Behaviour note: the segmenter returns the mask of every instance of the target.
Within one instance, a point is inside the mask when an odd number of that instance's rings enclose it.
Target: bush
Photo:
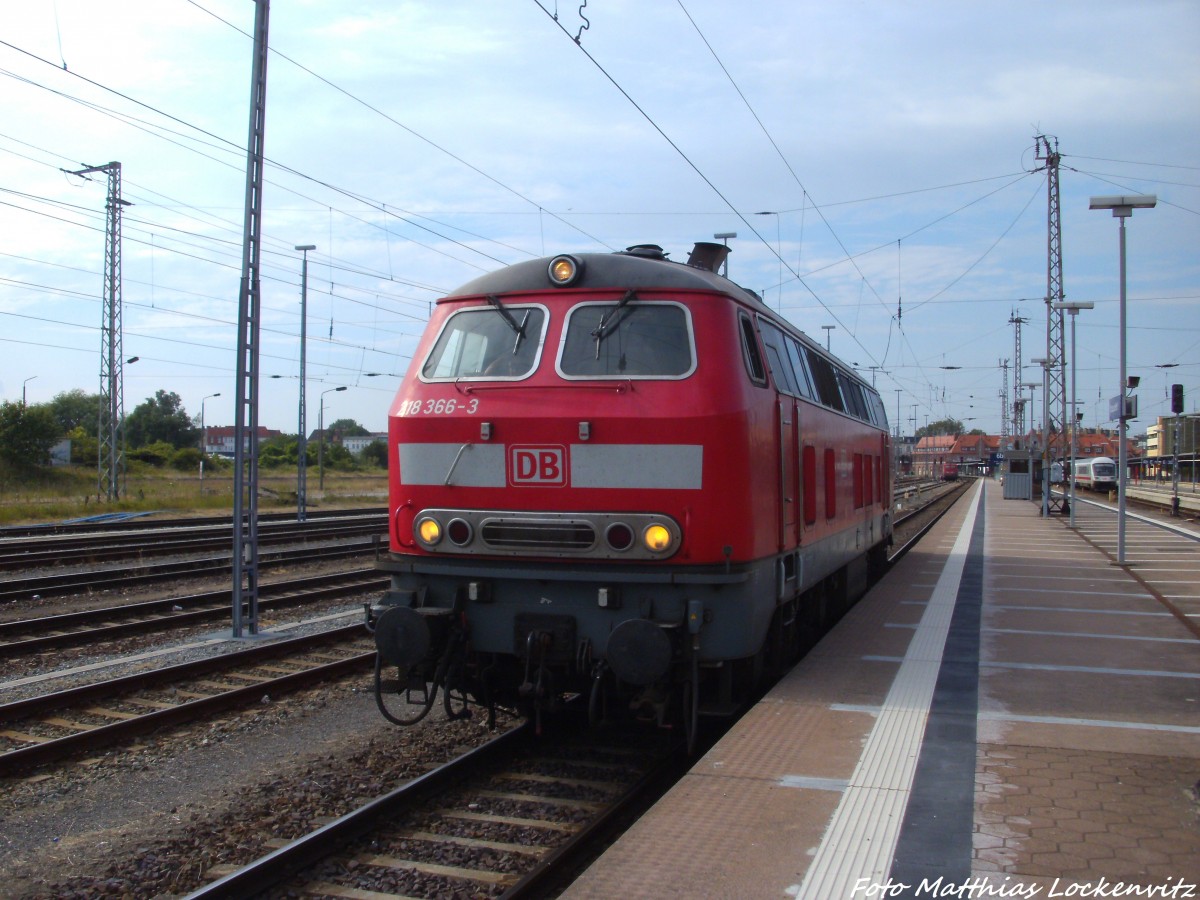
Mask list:
[[[196,447],[186,447],[176,450],[170,457],[170,466],[175,469],[181,471],[198,471],[202,454]]]
[[[11,464],[18,466],[40,466],[48,464],[50,448],[60,439],[61,431],[51,412],[44,406],[27,407],[24,403],[5,402],[0,405],[0,457]]]
[[[131,461],[138,461],[157,468],[165,466],[175,453],[175,448],[169,443],[162,441],[158,441],[126,453],[126,458]]]
[[[377,440],[366,446],[360,455],[359,459],[363,464],[376,466],[382,468],[386,468],[388,463],[388,450],[386,441],[381,440]]]

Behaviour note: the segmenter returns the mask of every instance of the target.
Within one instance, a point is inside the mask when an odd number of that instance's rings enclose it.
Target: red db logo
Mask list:
[[[537,446],[511,446],[509,454],[509,484],[514,485],[566,486],[566,475],[565,448],[560,445]]]

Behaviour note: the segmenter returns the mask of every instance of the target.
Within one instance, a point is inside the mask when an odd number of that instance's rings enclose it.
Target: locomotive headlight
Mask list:
[[[577,280],[582,273],[583,265],[579,260],[569,255],[561,255],[552,259],[548,267],[548,274],[552,283],[561,287],[569,286]]]
[[[653,553],[665,553],[673,548],[674,539],[670,530],[661,524],[651,524],[644,531],[642,536],[645,547]]]
[[[436,519],[427,516],[418,520],[416,524],[416,532],[419,539],[422,543],[428,546],[433,546],[440,542],[442,535],[442,526]]]

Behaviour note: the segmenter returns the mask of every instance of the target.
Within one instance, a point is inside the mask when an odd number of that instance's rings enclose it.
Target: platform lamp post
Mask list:
[[[39,376],[35,375],[28,378],[24,379],[22,386],[22,405],[23,409],[26,405],[26,386],[28,381],[36,379]]]
[[[319,436],[319,456],[318,460],[319,476],[319,488],[323,493],[324,487],[323,447],[325,442],[325,436],[323,424],[324,398],[325,394],[332,392],[338,392],[348,390],[347,386],[344,385],[323,391],[320,395],[319,422],[318,428]]]
[[[1119,348],[1119,401],[1118,494],[1118,552],[1117,565],[1126,566],[1125,543],[1127,474],[1127,457],[1126,436],[1129,405],[1126,398],[1127,382],[1126,331],[1126,249],[1125,222],[1135,208],[1154,208],[1157,202],[1156,195],[1092,196],[1089,201],[1089,210],[1107,209],[1112,211],[1112,216],[1119,219]]]
[[[307,455],[306,420],[306,332],[307,252],[316,249],[314,245],[295,245],[294,249],[302,252],[301,283],[300,363],[299,386],[298,425],[297,515],[297,522],[306,522],[306,481]]]
[[[205,406],[206,400],[222,396],[220,392],[203,397],[201,403],[200,429],[201,435],[200,439],[201,447],[200,446],[201,455],[199,472],[200,492],[203,495],[204,466],[207,444],[206,440],[205,417]]]
[[[1070,421],[1071,435],[1069,467],[1066,472],[1069,488],[1069,505],[1070,527],[1075,528],[1076,499],[1074,469],[1077,452],[1077,441],[1078,419],[1076,413],[1076,321],[1079,311],[1094,308],[1094,302],[1077,301],[1053,303],[1051,308],[1068,311],[1071,321],[1071,347],[1070,351],[1071,379],[1070,395],[1071,399],[1071,417]]]
[[[831,343],[830,339],[831,331],[836,329],[836,325],[822,325],[821,327],[826,331],[826,335],[827,351],[831,353]]]

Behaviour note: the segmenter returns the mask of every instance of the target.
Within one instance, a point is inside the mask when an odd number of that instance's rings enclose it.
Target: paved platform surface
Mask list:
[[[1082,503],[1076,508],[1077,530],[1026,501],[1004,501],[997,482],[980,482],[802,662],[562,896],[569,898],[654,897],[779,898],[1200,896],[1200,545],[1185,534],[1133,519],[1127,522],[1127,567],[1115,566],[1116,522],[1113,512]]]

